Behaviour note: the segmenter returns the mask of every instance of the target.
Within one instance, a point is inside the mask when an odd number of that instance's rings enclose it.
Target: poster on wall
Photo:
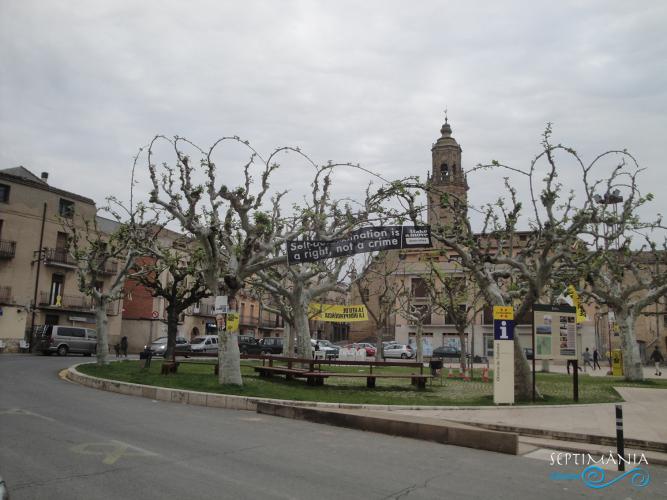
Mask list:
[[[549,359],[564,360],[577,358],[577,340],[576,307],[564,305],[552,305],[534,304],[533,309],[533,322],[534,328],[533,332],[535,344],[535,359]]]

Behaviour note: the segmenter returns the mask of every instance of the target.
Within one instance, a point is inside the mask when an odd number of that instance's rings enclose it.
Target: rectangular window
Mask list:
[[[483,312],[483,324],[488,325],[492,325],[493,323],[493,306],[488,305],[484,307]]]
[[[412,296],[419,298],[426,298],[428,294],[428,290],[426,281],[421,278],[412,278],[411,283]]]
[[[49,304],[61,306],[62,304],[62,298],[64,279],[64,275],[55,273],[52,276],[52,281],[51,285],[50,294]]]
[[[73,327],[59,327],[58,332],[58,336],[64,336],[81,338],[85,338],[85,329]]]
[[[61,198],[59,205],[59,216],[66,218],[72,218],[74,214],[74,202]]]
[[[9,185],[1,184],[0,185],[0,202],[5,203],[9,203],[9,199],[10,187]]]

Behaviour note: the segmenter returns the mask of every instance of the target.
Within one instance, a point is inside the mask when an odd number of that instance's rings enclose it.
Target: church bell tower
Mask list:
[[[449,205],[456,200],[466,204],[468,186],[467,181],[462,169],[461,157],[462,150],[460,146],[452,136],[452,130],[445,116],[445,122],[441,128],[441,136],[432,147],[432,169],[427,178],[430,189],[428,196],[428,223],[432,226],[449,225],[452,221]]]

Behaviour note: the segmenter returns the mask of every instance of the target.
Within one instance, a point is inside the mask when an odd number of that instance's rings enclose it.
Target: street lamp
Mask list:
[[[614,218],[617,219],[617,204],[623,202],[624,198],[622,197],[619,189],[616,189],[611,192],[607,191],[602,197],[598,193],[593,197],[596,202],[601,205],[613,205],[614,211]],[[607,313],[608,317],[607,325],[608,327],[609,351],[609,368],[611,373],[612,367],[611,352],[612,348],[611,337],[611,332],[612,328],[609,319],[609,309]],[[619,247],[619,236],[617,233],[616,238],[616,246]]]

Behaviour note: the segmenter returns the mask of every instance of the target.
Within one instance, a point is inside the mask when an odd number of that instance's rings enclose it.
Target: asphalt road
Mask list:
[[[153,401],[85,388],[58,378],[59,370],[85,359],[73,356],[64,358],[0,354],[0,474],[7,482],[12,500],[31,499],[181,499],[228,498],[279,499],[293,498],[334,499],[442,498],[463,499],[559,499],[572,497],[625,498],[667,498],[667,469],[648,466],[652,483],[642,491],[635,488],[626,479],[597,492],[576,481],[555,481],[548,478],[551,472],[579,472],[582,467],[552,467],[548,461],[506,455],[320,425],[240,411],[216,409]]]

